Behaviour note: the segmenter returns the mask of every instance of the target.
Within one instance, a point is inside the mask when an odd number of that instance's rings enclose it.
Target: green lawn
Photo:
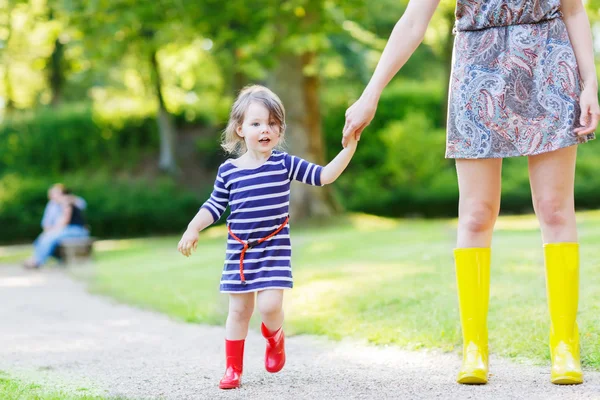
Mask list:
[[[346,337],[363,338],[378,344],[396,344],[406,348],[437,348],[447,351],[458,351],[461,343],[452,254],[455,232],[455,221],[396,220],[356,215],[334,226],[293,229],[295,289],[286,293],[286,332],[293,334],[320,334],[335,339]],[[92,289],[125,302],[157,310],[190,322],[224,324],[228,297],[217,292],[224,254],[226,233],[223,227],[215,227],[203,233],[196,253],[188,259],[175,252],[179,237],[101,243]],[[531,216],[500,218],[494,238],[491,297],[489,314],[490,346],[494,353],[513,358],[524,358],[543,363],[550,359],[546,342],[549,320],[546,305],[542,247],[536,220]],[[600,262],[597,257],[600,238],[600,212],[578,213],[582,247],[581,287],[579,321],[582,338],[582,356],[587,367],[600,368]]]
[[[75,391],[79,393],[66,393],[62,391],[49,391],[36,384],[27,384],[17,380],[12,379],[0,371],[0,399],[5,400],[108,400],[109,398],[85,394],[89,389],[81,388]],[[111,400],[126,400],[122,398],[110,398]]]

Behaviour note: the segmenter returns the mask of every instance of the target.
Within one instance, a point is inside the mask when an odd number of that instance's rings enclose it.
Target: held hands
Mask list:
[[[590,134],[595,131],[600,119],[600,107],[598,101],[598,96],[597,91],[594,86],[587,86],[582,92],[580,98],[581,115],[580,120],[581,127],[575,129],[574,131],[578,136]]]
[[[199,233],[195,230],[187,229],[184,233],[178,245],[178,251],[185,256],[188,257],[191,255],[192,251],[196,251],[199,237]]]
[[[355,152],[358,144],[358,140],[356,139],[356,135],[352,135],[352,134],[347,137],[346,144],[344,148],[351,151],[352,153]]]
[[[360,140],[361,132],[367,127],[374,117],[377,107],[378,99],[371,98],[367,97],[363,94],[352,106],[347,109],[346,114],[346,120],[343,132],[342,144],[344,148],[348,145],[350,136],[354,136],[357,141]]]

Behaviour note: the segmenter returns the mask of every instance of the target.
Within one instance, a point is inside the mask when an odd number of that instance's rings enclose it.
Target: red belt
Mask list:
[[[246,285],[246,282],[243,270],[243,263],[246,251],[260,244],[278,234],[287,224],[289,220],[289,215],[282,224],[273,232],[267,236],[263,238],[257,240],[247,241],[242,240],[233,233],[230,226],[228,224],[228,230],[231,236],[237,241],[244,246],[241,252],[240,257],[240,265],[239,269],[240,273],[240,278],[243,285]]]

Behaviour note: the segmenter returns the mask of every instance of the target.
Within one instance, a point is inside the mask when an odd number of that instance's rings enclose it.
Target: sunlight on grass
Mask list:
[[[388,218],[365,214],[352,214],[349,219],[354,229],[360,232],[370,232],[383,230],[387,230],[396,228],[399,224],[401,220],[397,220]]]
[[[496,223],[495,227],[495,231],[535,231],[539,230],[539,223],[537,219],[533,214],[529,216],[504,216],[500,217]]]
[[[360,215],[352,215],[340,220],[339,225],[323,224],[317,228],[294,226],[292,234],[294,281],[294,289],[285,293],[286,332],[290,334],[320,334],[335,339],[350,337],[367,340],[377,344],[396,344],[409,349],[434,348],[458,352],[462,347],[452,251],[455,241],[456,220],[398,220]],[[187,259],[176,252],[178,236],[125,241],[98,249],[91,285],[92,290],[137,306],[160,311],[185,321],[223,325],[226,317],[228,297],[218,292],[225,249],[226,227],[217,226],[202,233],[197,252]],[[495,354],[542,363],[549,359],[548,340],[549,321],[546,300],[542,242],[534,216],[502,216],[493,242],[489,316],[490,346]],[[600,212],[578,213],[581,241],[581,286],[579,316],[583,362],[586,367],[600,368],[600,266],[597,244],[600,240]],[[256,329],[260,322],[255,314],[251,325]]]
[[[292,235],[294,246],[293,261],[295,288],[285,293],[286,329],[289,334],[322,334],[334,339],[353,337],[379,344],[394,344],[413,349],[427,347],[459,352],[461,341],[452,252],[455,238],[455,220],[397,220],[353,214],[338,226],[294,227]],[[227,296],[217,293],[225,248],[226,229],[221,226],[202,233],[197,253],[188,259],[176,253],[177,236],[135,243],[138,248],[99,254],[93,287],[95,291],[112,295],[119,300],[161,311],[187,321],[223,325],[227,311]],[[495,354],[542,363],[549,359],[547,341],[549,322],[546,302],[542,244],[533,215],[519,217],[509,216],[500,218],[493,244],[489,320],[491,349]],[[582,279],[579,317],[582,330],[582,356],[587,367],[600,368],[600,316],[596,304],[600,304],[600,293],[593,289],[600,283],[600,266],[594,246],[585,246],[586,242],[595,244],[600,238],[600,212],[578,213],[582,236],[581,275],[590,278]],[[259,322],[256,314],[251,325],[257,329]]]

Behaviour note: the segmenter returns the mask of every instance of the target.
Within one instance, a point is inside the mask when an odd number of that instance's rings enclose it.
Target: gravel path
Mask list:
[[[66,390],[85,388],[106,396],[122,396],[132,399],[420,399],[600,399],[600,373],[586,372],[586,383],[578,386],[560,387],[549,384],[549,368],[522,365],[491,357],[492,374],[488,386],[465,386],[454,383],[454,377],[460,362],[458,355],[403,351],[392,347],[375,347],[353,342],[332,343],[321,338],[301,336],[287,340],[288,362],[281,374],[267,374],[262,364],[264,342],[257,332],[251,332],[247,341],[243,387],[233,391],[221,391],[216,386],[223,372],[223,328],[180,323],[162,315],[118,304],[106,298],[88,294],[83,284],[73,280],[58,270],[28,272],[12,266],[1,266],[0,274],[0,369],[15,377]]]

